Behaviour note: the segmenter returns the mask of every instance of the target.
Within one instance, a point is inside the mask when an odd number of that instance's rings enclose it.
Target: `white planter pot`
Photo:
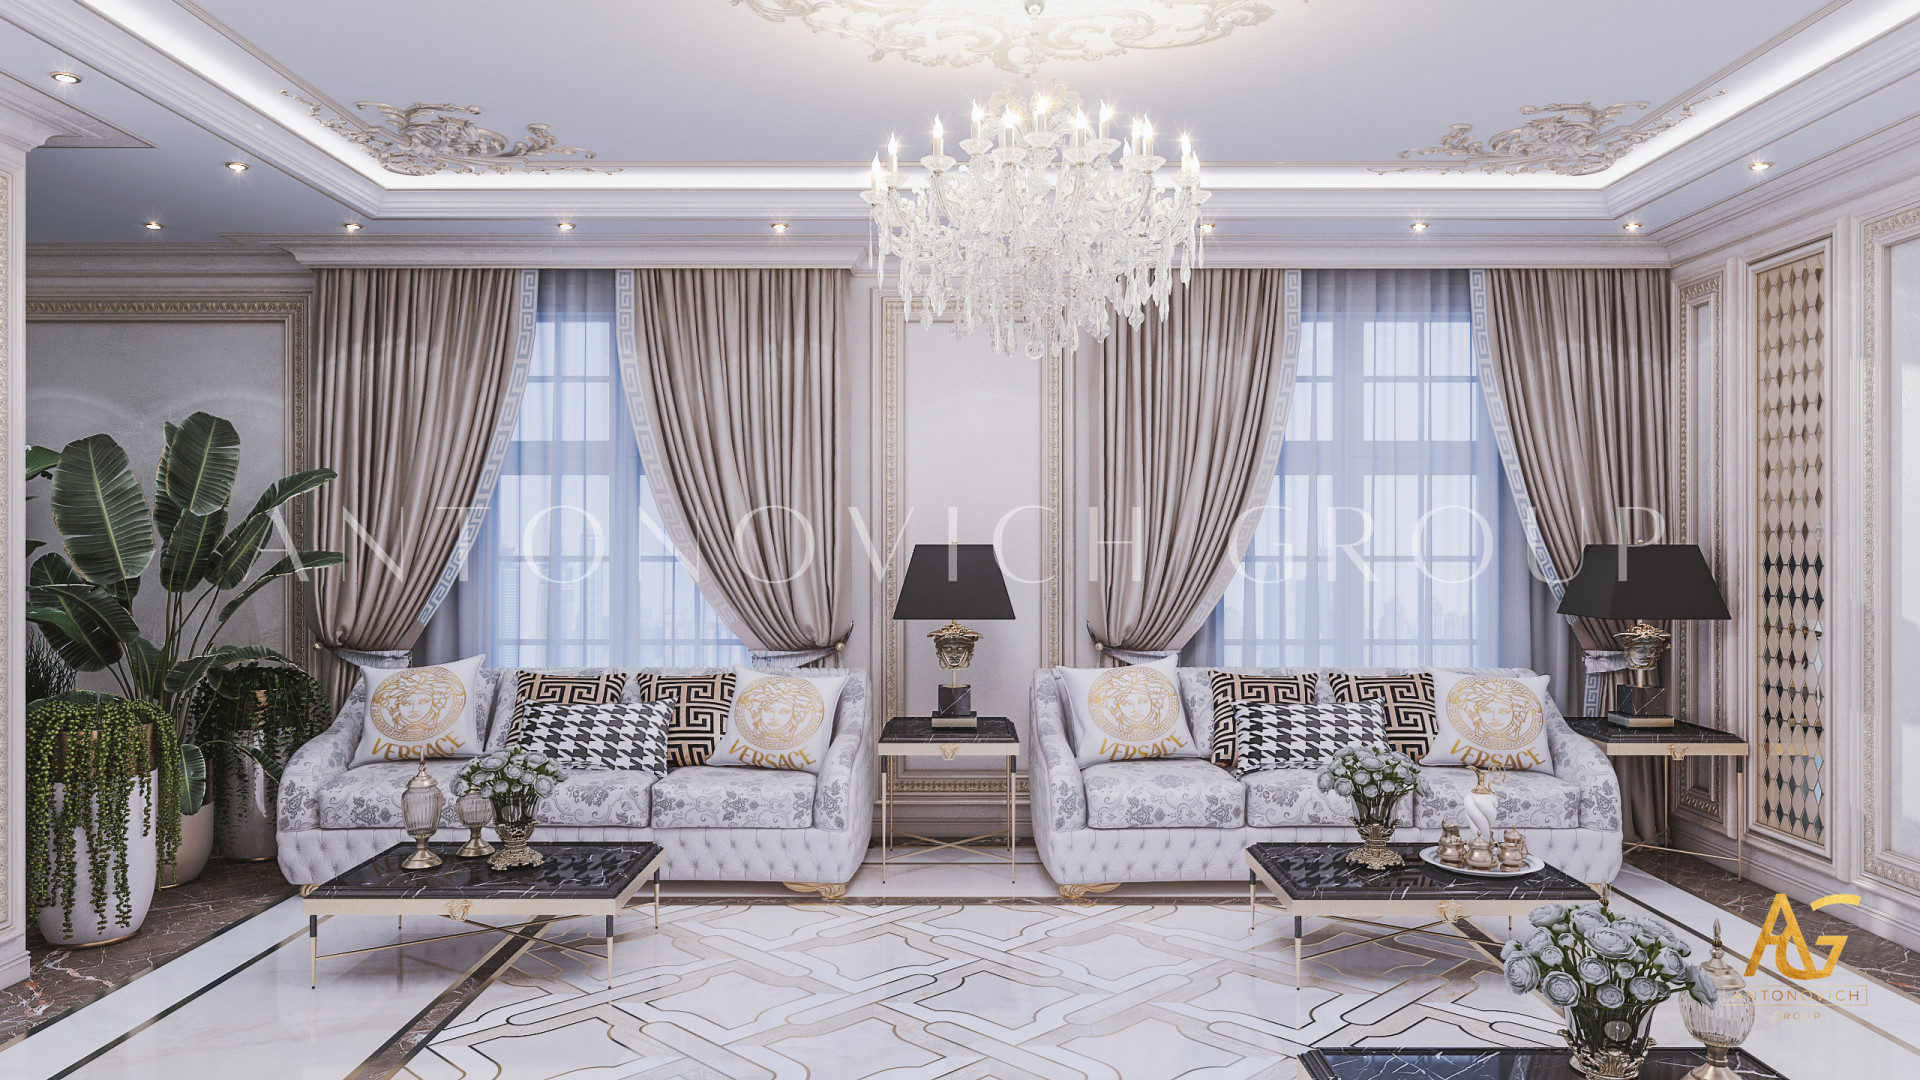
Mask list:
[[[199,811],[182,817],[181,843],[173,866],[161,869],[160,888],[167,888],[194,880],[203,872],[211,854],[213,844],[215,809],[211,801],[203,803]]]
[[[248,756],[238,755],[237,767],[212,794],[218,805],[215,830],[218,849],[223,858],[240,861],[264,861],[277,856],[276,809],[266,773]],[[248,741],[258,747],[260,739],[257,732],[245,732],[234,736],[235,742]]]
[[[37,912],[37,925],[43,937],[53,944],[75,947],[103,944],[130,936],[140,928],[150,909],[157,881],[157,838],[150,819],[153,797],[161,781],[156,770],[144,785],[137,781],[130,795],[126,838],[128,887],[131,903],[131,918],[123,922],[117,918],[111,881],[108,888],[105,928],[100,926],[99,913],[92,904],[91,854],[84,833],[75,829],[75,883],[71,934],[65,930],[65,911],[56,907],[42,907]],[[56,812],[64,803],[65,785],[55,784],[51,793]]]

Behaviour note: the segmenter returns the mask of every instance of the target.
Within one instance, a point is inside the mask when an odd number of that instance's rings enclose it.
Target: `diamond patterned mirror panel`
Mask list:
[[[1825,445],[1826,297],[1824,251],[1764,271],[1756,276],[1757,458],[1759,781],[1756,821],[1760,826],[1816,845],[1825,846],[1827,735],[1824,645],[1824,595],[1826,495]]]

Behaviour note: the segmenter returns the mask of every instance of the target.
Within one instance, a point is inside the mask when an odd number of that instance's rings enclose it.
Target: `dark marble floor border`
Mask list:
[[[1816,912],[1801,901],[1790,899],[1790,905],[1802,932],[1809,942],[1824,934],[1846,935],[1842,961],[1848,968],[1920,1002],[1920,953],[1875,934],[1824,910]],[[1687,854],[1643,850],[1634,854],[1629,864],[1754,924],[1763,925],[1777,893],[1751,881],[1738,878],[1729,870]]]

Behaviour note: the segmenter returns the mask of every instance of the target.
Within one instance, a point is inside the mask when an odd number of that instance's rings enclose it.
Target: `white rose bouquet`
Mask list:
[[[1381,742],[1351,744],[1338,750],[1318,774],[1318,787],[1324,792],[1334,793],[1351,798],[1356,808],[1355,824],[1392,826],[1392,808],[1410,791],[1429,796],[1431,791],[1418,766],[1406,755]]]
[[[1631,1058],[1645,1055],[1648,1021],[1655,1006],[1681,990],[1702,1004],[1713,1005],[1719,992],[1702,968],[1686,961],[1692,949],[1663,922],[1650,916],[1628,917],[1596,902],[1576,907],[1551,902],[1534,909],[1528,917],[1533,929],[1522,937],[1506,943],[1501,952],[1507,982],[1516,994],[1541,990],[1549,1000],[1568,1012],[1567,1036],[1579,1061],[1583,1055],[1590,1061],[1610,1053]]]
[[[494,803],[496,819],[505,823],[529,817],[538,799],[551,793],[562,780],[561,770],[550,758],[521,746],[513,746],[504,750],[492,751],[473,760],[457,773],[451,785],[455,798],[474,793],[488,798]]]

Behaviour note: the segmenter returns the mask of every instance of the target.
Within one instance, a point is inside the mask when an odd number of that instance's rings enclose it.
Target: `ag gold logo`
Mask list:
[[[1779,973],[1797,980],[1817,980],[1829,977],[1834,972],[1847,935],[1822,935],[1814,941],[1817,946],[1830,949],[1824,966],[1816,968],[1810,951],[1785,894],[1777,893],[1747,965],[1745,975],[1750,978],[1758,972],[1764,951],[1770,944],[1775,950],[1774,964]],[[1861,898],[1856,894],[1834,894],[1815,900],[1809,906],[1816,911],[1832,904],[1858,905]],[[1797,950],[1797,965],[1788,953],[1790,946]]]

